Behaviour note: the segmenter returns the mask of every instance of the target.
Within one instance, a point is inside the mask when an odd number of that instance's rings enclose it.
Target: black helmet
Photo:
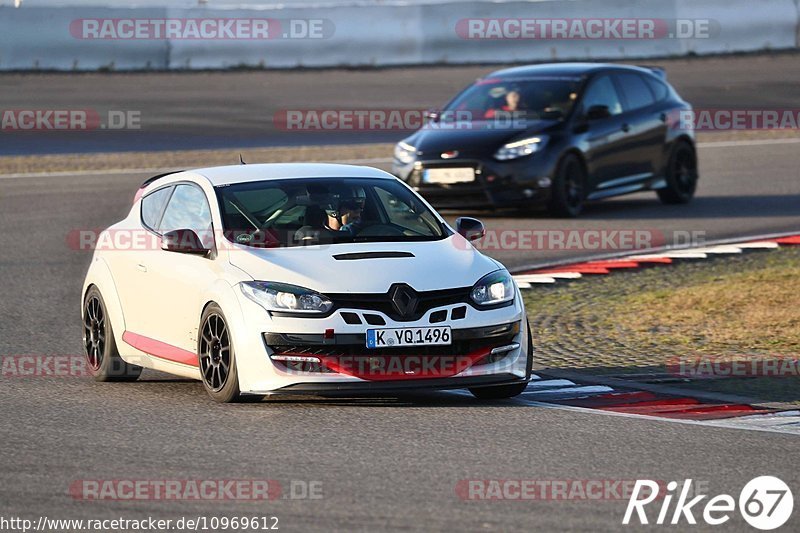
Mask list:
[[[323,207],[327,214],[338,219],[342,210],[358,210],[363,209],[366,201],[366,194],[363,188],[355,186],[344,186],[332,188],[328,196],[328,200]]]

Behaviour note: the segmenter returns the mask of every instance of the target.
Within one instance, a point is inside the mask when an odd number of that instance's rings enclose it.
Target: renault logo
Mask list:
[[[394,310],[403,318],[410,318],[416,313],[419,302],[419,298],[415,290],[407,285],[403,284],[399,284],[392,287],[390,291],[390,296]]]

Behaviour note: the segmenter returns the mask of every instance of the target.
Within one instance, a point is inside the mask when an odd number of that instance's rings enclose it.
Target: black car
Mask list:
[[[654,189],[663,203],[688,203],[695,193],[698,175],[691,106],[667,83],[665,73],[659,69],[607,64],[564,63],[510,68],[494,72],[461,92],[443,110],[428,112],[428,124],[395,146],[393,172],[439,208],[461,208],[545,205],[553,215],[575,217],[581,212],[584,201]]]

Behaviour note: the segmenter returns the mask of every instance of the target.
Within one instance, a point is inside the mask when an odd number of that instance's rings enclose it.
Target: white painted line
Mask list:
[[[573,381],[562,379],[549,379],[547,380],[541,380],[537,382],[529,384],[526,391],[536,390],[545,388],[566,387],[573,387],[577,385]]]
[[[692,251],[687,251],[680,252],[667,252],[662,255],[662,257],[674,258],[681,259],[707,259],[707,254],[703,253],[699,253]]]
[[[770,241],[756,241],[758,242],[741,243],[737,243],[733,246],[743,249],[773,249],[781,247],[778,243]]]
[[[537,274],[526,274],[513,276],[519,280],[525,282],[529,276],[532,277],[547,277],[557,279],[577,279],[582,277],[582,274],[575,272],[561,272],[557,273]]]
[[[162,173],[170,170],[162,167],[150,167],[146,168],[68,171],[0,174],[0,179],[30,178],[76,176],[84,175],[84,176],[112,174]],[[782,139],[771,139],[732,141],[701,142],[696,145],[700,148],[715,148],[794,144],[800,143],[800,138],[786,138]],[[387,164],[392,162],[392,158],[363,158],[365,159],[311,161],[307,162],[324,162],[358,164]],[[231,149],[232,153],[238,151]]]
[[[520,290],[525,290],[532,289],[532,285],[531,283],[523,282],[517,282],[517,285]]]
[[[745,421],[752,420],[760,420],[766,418],[774,419],[778,419],[790,417],[800,417],[800,411],[796,410],[791,411],[784,411],[776,413],[766,415],[762,414],[758,415],[753,415],[745,416],[737,418],[737,420]]]
[[[78,176],[117,175],[140,174],[156,174],[184,169],[181,168],[149,167],[145,168],[124,169],[120,168],[112,169],[88,170],[59,171],[20,173],[0,174],[0,179],[35,178]],[[368,164],[387,164],[392,162],[392,158],[364,158],[362,159],[336,160],[314,161],[302,161],[313,163],[333,163],[363,165]]]
[[[620,260],[637,262],[638,261],[658,260],[668,258],[668,255],[658,254],[650,254],[648,255],[642,255],[622,257],[621,256]]]
[[[606,386],[576,386],[574,387],[567,387],[551,389],[535,390],[527,390],[521,394],[523,395],[550,396],[565,396],[565,399],[588,395],[613,392],[613,388]]]
[[[548,275],[527,275],[523,276],[514,276],[514,279],[519,283],[525,283],[530,284],[534,283],[539,284],[551,284],[556,282],[555,278]]]
[[[693,249],[692,252],[694,253],[717,254],[742,254],[742,249],[736,246],[730,245],[719,245],[710,247]]]
[[[795,144],[800,143],[800,138],[785,138],[783,139],[772,139],[754,140],[732,141],[701,142],[696,145],[700,148],[722,148],[729,147],[752,146],[774,145],[791,144]]]
[[[158,168],[140,168],[136,169],[117,169],[95,170],[60,171],[46,172],[20,173],[4,174],[0,175],[0,179],[33,178],[59,177],[74,176],[116,175],[133,174],[156,174],[170,171],[170,169]]]
[[[655,416],[630,413],[623,413],[612,411],[548,403],[520,398],[517,401],[527,406],[569,411],[591,415],[612,416],[635,419],[654,422],[711,427],[719,429],[731,429],[755,431],[774,433],[797,435],[798,432],[792,429],[777,427],[746,426],[744,425],[714,423],[714,421],[665,418]]]

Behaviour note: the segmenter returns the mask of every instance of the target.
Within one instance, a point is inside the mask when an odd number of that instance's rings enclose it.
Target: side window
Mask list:
[[[626,111],[640,109],[649,106],[655,102],[654,96],[643,78],[637,74],[628,73],[617,74],[616,77],[620,84],[621,88],[626,100]]]
[[[210,210],[205,194],[200,188],[192,185],[181,184],[176,187],[175,191],[170,199],[159,227],[159,232],[163,233],[179,229],[192,229],[204,240],[209,234],[212,224]]]
[[[169,197],[173,187],[165,187],[143,197],[141,203],[141,219],[144,226],[155,231],[157,227],[162,213],[164,205]]]
[[[658,80],[651,76],[645,76],[644,80],[645,79],[648,85],[653,92],[657,101],[661,101],[666,99],[669,94],[669,90],[667,86],[662,82]]]
[[[414,212],[414,208],[390,192],[380,187],[375,187],[375,191],[389,219],[389,222],[415,233],[426,235],[431,233],[431,226],[438,227],[438,222],[427,211],[421,215]]]
[[[602,105],[607,106],[612,116],[617,115],[622,113],[622,106],[620,98],[610,77],[606,75],[598,78],[593,81],[584,94],[583,103],[584,113],[593,106]]]

